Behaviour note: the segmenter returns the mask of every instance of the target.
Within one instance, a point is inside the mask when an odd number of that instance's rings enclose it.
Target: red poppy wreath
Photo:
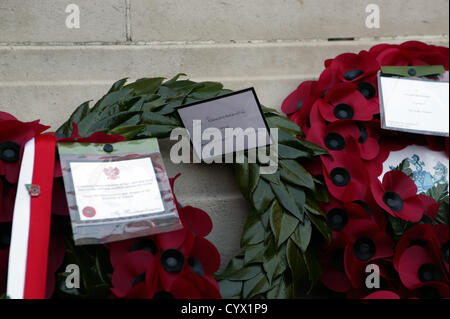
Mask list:
[[[418,42],[407,42],[399,45],[382,44],[356,54],[346,53],[325,61],[325,69],[317,81],[308,81],[303,83],[284,100],[281,110],[305,132],[305,140],[318,144],[328,150],[329,155],[321,155],[320,161],[311,161],[306,165],[312,174],[325,181],[331,200],[322,206],[333,234],[332,243],[323,245],[319,257],[323,270],[321,282],[332,291],[345,294],[349,298],[388,299],[411,298],[449,298],[448,165],[439,164],[444,172],[440,180],[431,181],[425,186],[427,176],[422,166],[426,165],[416,154],[394,165],[386,165],[393,154],[400,154],[411,147],[443,157],[448,164],[449,138],[412,134],[381,129],[377,74],[382,66],[400,66],[443,65],[448,72],[449,66],[449,49]],[[378,278],[377,285],[370,285],[371,278],[375,278],[372,273]]]
[[[47,272],[46,297],[74,296],[73,292],[67,291],[64,285],[64,270],[60,270],[64,260],[68,263],[74,263],[82,267],[89,276],[84,281],[85,289],[76,291],[75,297],[120,298],[220,298],[219,286],[212,276],[218,269],[220,264],[220,256],[215,246],[205,238],[212,230],[212,222],[208,214],[202,210],[191,206],[181,206],[175,198],[175,203],[184,227],[178,231],[91,247],[75,247],[70,237],[69,214],[59,160],[55,163],[52,203],[52,219]],[[25,123],[6,113],[0,111],[0,295],[6,293],[9,250],[15,198],[18,183],[20,164],[25,142],[49,129],[37,121]],[[77,124],[73,124],[72,135],[67,138],[55,138],[60,142],[103,143],[112,143],[126,140],[123,136],[106,134],[102,132],[95,133],[88,137],[79,136]],[[178,175],[170,180],[172,189]]]

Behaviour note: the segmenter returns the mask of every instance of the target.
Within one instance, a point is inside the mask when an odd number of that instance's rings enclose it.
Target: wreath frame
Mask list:
[[[294,298],[299,291],[310,292],[321,276],[321,268],[316,254],[318,245],[323,241],[314,239],[319,236],[330,242],[332,235],[328,226],[326,217],[317,202],[328,202],[328,194],[323,183],[315,178],[301,165],[299,161],[326,154],[327,150],[297,137],[305,135],[298,125],[282,116],[275,110],[262,106],[263,113],[269,127],[279,129],[279,163],[277,171],[271,175],[261,175],[259,171],[261,164],[246,162],[234,164],[238,187],[251,208],[241,238],[241,252],[231,260],[223,271],[215,276],[219,283],[221,292],[223,298],[268,298],[275,299]],[[158,138],[167,138],[173,129],[183,126],[175,110],[179,106],[215,97],[232,92],[223,88],[223,84],[216,82],[197,82],[179,79],[186,74],[181,73],[166,81],[161,77],[139,79],[127,85],[128,77],[115,82],[107,93],[90,108],[90,101],[83,102],[55,133],[68,138],[72,133],[72,123],[77,123],[80,136],[89,136],[96,132],[121,135],[128,140],[153,137]],[[70,259],[85,255],[87,248],[72,246]],[[96,273],[97,279],[93,283],[103,278],[101,267]],[[90,247],[89,250],[99,250],[94,255],[104,254],[103,249]],[[89,296],[89,287],[83,287]],[[108,281],[102,280],[104,289]]]

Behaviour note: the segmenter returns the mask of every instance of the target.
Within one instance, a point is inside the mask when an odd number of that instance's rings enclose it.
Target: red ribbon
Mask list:
[[[37,136],[35,140],[35,158],[32,183],[40,187],[40,195],[31,198],[30,219],[30,224],[28,246],[24,293],[24,299],[45,299],[46,291],[48,252],[50,234],[52,191],[53,185],[53,176],[55,161],[55,151],[56,145],[54,133]]]

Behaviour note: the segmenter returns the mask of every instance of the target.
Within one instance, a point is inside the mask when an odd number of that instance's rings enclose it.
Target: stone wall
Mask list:
[[[417,40],[448,46],[449,0],[188,0],[33,0],[0,0],[0,110],[9,112],[23,120],[41,119],[55,129],[68,117],[75,107],[87,100],[98,100],[115,80],[128,76],[132,80],[142,77],[161,76],[170,77],[180,72],[186,73],[194,80],[210,80],[223,82],[227,88],[236,89],[254,86],[263,105],[279,109],[282,101],[301,81],[317,78],[323,68],[323,61],[344,52],[356,52],[381,42],[400,43],[407,40]],[[235,184],[232,168],[225,166],[173,165],[168,158],[169,141],[161,141],[170,175],[183,172],[175,188],[182,202],[204,208],[213,217],[215,228],[210,238],[218,247],[225,262],[239,250],[239,238],[246,215],[247,207]],[[80,8],[80,28],[66,28],[66,7],[73,3]],[[365,23],[369,13],[365,10],[369,4],[377,4],[380,10],[380,28],[368,28]]]

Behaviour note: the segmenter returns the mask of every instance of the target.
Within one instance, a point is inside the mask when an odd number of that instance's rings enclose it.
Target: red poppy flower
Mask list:
[[[449,229],[448,225],[436,225],[432,228],[434,229],[435,237],[437,245],[433,246],[438,249],[437,253],[439,254],[440,253],[443,263],[447,271],[448,274],[449,270]]]
[[[344,202],[349,202],[363,198],[365,198],[368,190],[368,186],[370,178],[366,169],[366,168],[360,158],[352,154],[348,154],[334,153],[332,158],[328,156],[322,156],[321,158],[323,165],[323,173],[326,184],[331,195],[337,199]]]
[[[448,279],[444,273],[443,269],[440,262],[430,249],[417,245],[413,245],[404,251],[398,262],[398,271],[402,282],[404,286],[410,289],[416,289],[424,283],[443,282],[448,282]]]
[[[25,143],[36,136],[48,129],[50,127],[39,124],[39,120],[31,122],[23,122],[19,121],[13,116],[1,111],[0,116],[0,176],[4,175],[7,181],[14,184],[18,179],[20,168],[20,161]]]
[[[393,216],[411,222],[418,222],[422,219],[423,213],[423,205],[419,196],[417,196],[417,187],[413,181],[407,175],[400,171],[394,170],[384,175],[382,184],[375,178],[371,184],[372,193],[379,206]]]
[[[324,250],[319,252],[319,260],[323,270],[320,280],[327,288],[333,291],[342,293],[344,292],[348,292],[352,287],[351,283],[346,274],[344,262],[344,254],[347,243],[347,237],[342,233],[338,233],[334,232],[331,244],[326,246]]]
[[[330,228],[333,232],[339,232],[344,230],[348,224],[352,219],[367,219],[370,217],[366,211],[362,206],[352,202],[346,203],[342,203],[333,198],[332,197],[327,205],[323,205],[324,207],[323,209],[327,216],[327,221]]]
[[[395,253],[393,261],[393,264],[396,270],[399,271],[399,262],[400,258],[407,249],[412,246],[417,245],[423,247],[427,247],[429,248],[436,243],[433,238],[435,235],[433,227],[431,224],[420,224],[412,227],[405,232],[398,241],[395,249]],[[435,249],[430,249],[433,251]]]
[[[382,65],[390,66],[395,65],[401,66],[414,65],[443,65],[447,71],[448,69],[449,61],[448,48],[439,47],[421,42],[417,41],[410,41],[399,45],[381,44],[374,47],[369,51],[377,60]]]
[[[412,299],[422,299],[426,300],[431,299],[449,299],[449,293],[450,291],[448,283],[440,282],[433,282],[429,283],[428,282],[419,284],[413,292],[413,296]]]
[[[371,294],[363,298],[366,299],[400,299],[400,296],[395,293],[391,291],[385,290],[381,290],[383,291],[378,291]]]
[[[285,114],[290,115],[300,110],[303,114],[308,114],[310,110],[316,99],[320,97],[321,93],[314,89],[317,87],[317,81],[305,81],[300,84],[297,89],[290,94],[282,103],[281,109]]]
[[[112,282],[113,286],[112,291],[115,296],[121,298],[152,298],[172,296],[176,298],[199,298],[206,297],[215,298],[220,297],[218,287],[210,275],[217,270],[220,263],[220,257],[214,246],[205,239],[190,237],[186,240],[173,239],[168,236],[158,236],[158,241],[157,253],[152,245],[148,245],[149,239],[135,240],[130,249],[131,241],[117,244],[113,243],[109,245],[111,253],[111,259],[114,269]],[[187,230],[186,235],[191,234]]]
[[[433,199],[432,197],[424,195],[418,195],[422,203],[423,207],[423,213],[422,222],[432,224],[436,215],[439,210],[440,204]]]
[[[329,60],[325,63],[326,68],[319,78],[319,82],[323,83],[327,83],[328,87],[331,87],[340,82],[357,82],[370,76],[377,73],[380,67],[378,63],[374,57],[366,51],[362,51],[358,54],[350,53],[345,53],[338,56],[335,59]]]
[[[360,91],[355,83],[341,83],[336,85],[327,92],[323,100],[320,100],[319,108],[321,116],[326,120],[330,122],[334,122],[340,120],[349,119],[361,121],[368,121],[372,120],[375,114],[379,113],[379,109],[373,103],[369,103],[368,101]]]
[[[353,202],[361,206],[367,213],[370,219],[374,221],[379,227],[381,229],[386,229],[387,221],[386,214],[383,209],[381,209],[375,201],[373,197],[371,192],[370,191],[366,193],[366,197],[356,200]]]
[[[387,235],[384,231],[380,229],[376,223],[368,219],[356,219],[350,221],[348,226],[342,231],[349,237],[349,242],[345,250],[345,262],[346,272],[348,277],[352,283],[353,287],[357,288],[361,286],[364,281],[366,273],[365,272],[367,265],[377,260],[390,257],[393,255],[393,248],[394,244],[392,238]]]

